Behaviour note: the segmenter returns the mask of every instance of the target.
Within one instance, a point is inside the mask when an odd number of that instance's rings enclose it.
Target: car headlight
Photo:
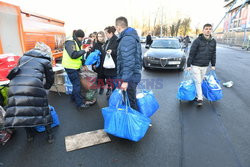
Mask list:
[[[155,60],[157,58],[149,56],[148,56],[146,57],[150,60]]]

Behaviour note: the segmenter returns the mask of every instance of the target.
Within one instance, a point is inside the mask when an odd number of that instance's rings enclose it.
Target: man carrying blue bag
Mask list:
[[[137,104],[136,101],[136,89],[138,84],[141,80],[142,62],[142,53],[140,41],[139,37],[135,29],[128,27],[128,22],[126,18],[124,17],[118,17],[116,20],[116,29],[119,34],[119,36],[118,40],[119,44],[117,50],[117,79],[122,80],[121,86],[120,88],[125,91],[127,91],[129,100],[132,108],[136,110],[138,110]]]
[[[212,25],[210,24],[205,24],[203,27],[203,33],[199,35],[200,36],[196,39],[195,39],[191,47],[187,63],[187,70],[191,70],[192,69],[194,76],[195,80],[197,94],[196,98],[197,104],[197,106],[202,106],[203,100],[202,89],[201,85],[205,75],[210,62],[211,62],[211,69],[215,71],[216,57],[216,41],[211,35],[212,29]],[[191,67],[192,64],[192,68]]]

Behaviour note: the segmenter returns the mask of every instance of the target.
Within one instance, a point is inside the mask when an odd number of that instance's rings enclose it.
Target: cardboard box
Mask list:
[[[50,91],[64,93],[66,93],[66,89],[64,84],[59,84],[61,85],[53,85],[50,89]]]

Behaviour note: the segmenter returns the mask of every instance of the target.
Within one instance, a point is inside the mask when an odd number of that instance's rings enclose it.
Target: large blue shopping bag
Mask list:
[[[136,142],[143,138],[151,122],[150,118],[149,118],[138,112],[130,107],[129,101],[127,97],[127,94],[125,98],[126,100],[125,105],[120,104],[120,105],[105,107],[107,108],[102,108],[102,114],[104,118],[104,131],[115,136],[122,138],[128,139]]]
[[[109,106],[112,107],[110,106],[115,106],[120,102],[121,102],[123,98],[122,91],[121,89],[115,89],[112,93],[109,99]]]
[[[100,63],[100,58],[101,52],[99,50],[95,50],[95,51],[90,53],[87,58],[85,62],[85,65],[91,65],[96,64],[96,67],[99,67]]]
[[[216,74],[214,70],[211,70],[205,77],[203,80],[202,85],[202,90],[203,94],[207,99],[211,101],[215,101],[219,100],[223,97],[222,90],[221,85],[220,87],[220,82],[217,78]]]
[[[136,95],[138,108],[139,112],[140,112],[144,115],[148,117],[151,117],[159,108],[159,104],[156,99],[152,91],[148,91],[144,90],[140,93],[139,93]]]
[[[190,71],[186,71],[184,74],[184,78],[182,82],[179,85],[178,91],[177,93],[177,97],[179,100],[190,101],[194,100],[196,96],[196,91],[195,82],[193,78],[193,76]]]
[[[53,107],[49,105],[50,111],[51,117],[52,115],[53,123],[51,124],[51,128],[52,128],[59,125],[60,124],[58,116],[54,108],[55,107]],[[45,126],[41,126],[43,125],[35,127],[36,131],[40,132],[44,132],[46,130]]]

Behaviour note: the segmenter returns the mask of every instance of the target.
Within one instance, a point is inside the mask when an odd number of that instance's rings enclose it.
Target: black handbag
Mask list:
[[[35,58],[33,57],[31,58],[22,64],[15,67],[9,72],[6,78],[9,78],[7,79],[12,80],[20,71],[20,67],[24,65],[33,59]]]

